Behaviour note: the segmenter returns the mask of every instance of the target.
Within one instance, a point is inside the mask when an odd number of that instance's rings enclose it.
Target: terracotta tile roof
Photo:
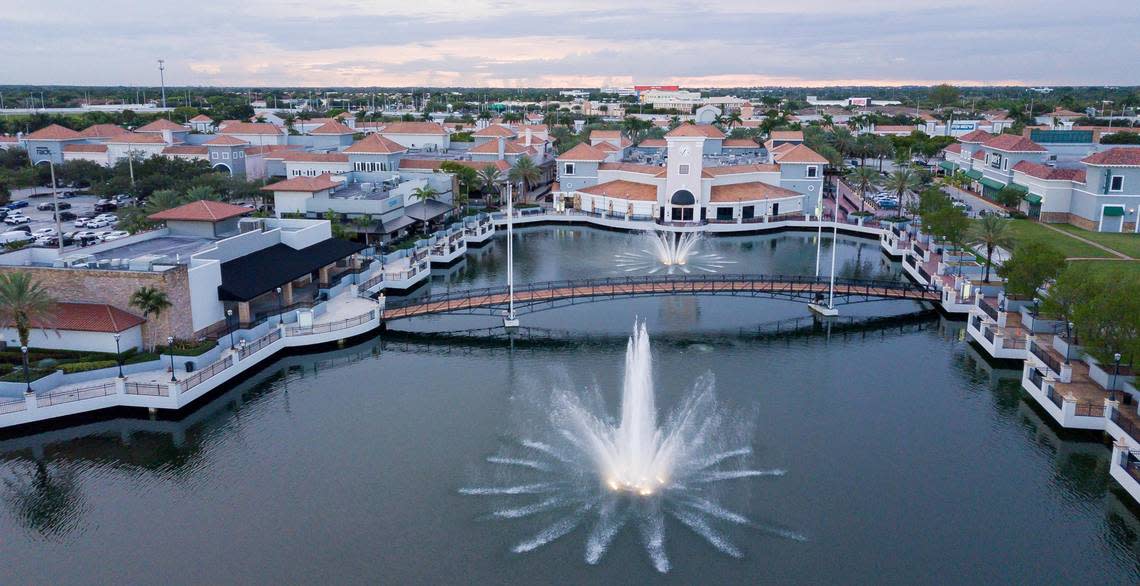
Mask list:
[[[973,154],[972,158],[975,160],[985,160],[986,154],[984,150],[978,148]]]
[[[228,136],[223,134],[216,137],[203,144],[209,145],[224,146],[235,146],[246,145],[250,143],[232,136]]]
[[[959,142],[966,143],[982,143],[994,136],[994,135],[983,130],[978,129],[968,133],[958,138]]]
[[[617,130],[592,130],[589,136],[589,140],[615,140],[621,138],[621,132]]]
[[[803,141],[804,139],[803,132],[794,130],[772,130],[769,135],[769,140],[788,141]]]
[[[267,191],[278,191],[301,192],[313,193],[334,188],[342,184],[339,182],[333,181],[330,174],[325,173],[315,177],[298,176],[264,186],[260,189]]]
[[[723,139],[725,136],[723,132],[715,126],[703,124],[688,124],[686,123],[679,126],[665,135],[667,137],[694,137],[701,136],[713,139]]]
[[[489,138],[502,137],[508,138],[517,136],[517,134],[514,130],[504,126],[496,124],[492,124],[487,126],[472,133],[473,137]]]
[[[345,125],[335,121],[329,121],[307,132],[311,135],[350,135],[355,133],[355,130]]]
[[[711,188],[710,203],[723,203],[797,197],[802,196],[797,192],[763,182],[748,182],[726,185],[715,185]]]
[[[62,151],[65,153],[102,153],[107,152],[108,148],[106,144],[68,144],[63,147]]]
[[[782,150],[773,157],[777,163],[796,163],[819,164],[825,164],[829,161],[824,157],[803,144],[796,144],[791,148]]]
[[[735,139],[725,139],[723,142],[723,148],[759,148],[759,144],[750,138],[737,138]]]
[[[534,133],[543,133],[548,132],[548,126],[545,124],[525,124],[521,126],[520,131],[530,130]]]
[[[1096,166],[1125,167],[1131,167],[1140,166],[1140,147],[1131,147],[1123,148],[1114,148],[1091,155],[1082,160],[1085,164]]]
[[[945,152],[957,153],[961,153],[962,149],[962,145],[959,143],[953,143],[942,150]]]
[[[603,161],[606,157],[606,153],[584,142],[580,143],[564,153],[555,158],[558,160],[565,161]]]
[[[162,136],[157,134],[145,134],[127,133],[109,139],[105,142],[109,144],[166,144]]]
[[[618,147],[607,141],[602,141],[595,145],[590,145],[599,150],[608,153],[616,152],[618,150]]]
[[[388,154],[406,152],[407,148],[379,134],[371,134],[363,139],[354,143],[343,151],[349,153]]]
[[[1045,116],[1058,117],[1083,117],[1086,115],[1079,113],[1075,112],[1062,108],[1058,107],[1052,112],[1045,114]]]
[[[657,186],[624,180],[615,180],[580,189],[577,191],[588,194],[639,201],[657,201]]]
[[[467,152],[481,154],[498,154],[498,140],[491,140],[470,149]],[[522,154],[526,152],[525,148],[514,142],[504,141],[504,154]]]
[[[906,132],[908,133],[916,130],[916,126],[910,125],[876,125],[874,129],[875,132]]]
[[[282,159],[287,162],[316,162],[339,163],[348,163],[348,155],[340,152],[325,153],[317,152],[295,151],[290,151],[283,154]]]
[[[80,133],[56,124],[51,125],[31,133],[24,136],[25,140],[73,140],[85,138]]]
[[[190,119],[190,122],[203,122],[213,123],[212,118],[203,114],[200,114]]]
[[[381,134],[404,134],[433,135],[448,135],[447,131],[442,125],[432,122],[393,122],[384,127]]]
[[[301,150],[301,145],[260,145],[258,146],[252,146],[243,150],[246,157],[259,156],[263,155],[267,158],[271,158],[276,154],[281,156],[290,151]]]
[[[46,320],[32,320],[33,327],[66,331],[84,331],[110,333],[119,333],[144,323],[146,319],[107,304],[58,302]]]
[[[734,165],[714,167],[705,167],[702,174],[709,177],[715,177],[728,175],[763,172],[779,172],[779,165],[767,164],[746,164],[744,165]]]
[[[0,143],[14,143],[18,142],[17,137],[13,136],[0,135]]]
[[[409,159],[405,158],[400,161],[400,169],[419,170],[439,170],[444,162],[451,162],[456,164],[474,169],[477,171],[481,170],[487,166],[492,166],[503,172],[509,171],[511,167],[509,163],[504,160],[486,161],[449,160],[441,159]]]
[[[95,124],[80,131],[80,135],[87,138],[107,138],[122,135],[130,132],[114,124]]]
[[[1015,172],[1020,172],[1033,177],[1045,180],[1062,180],[1079,182],[1083,183],[1086,177],[1086,173],[1083,169],[1061,168],[1049,167],[1049,166],[1028,161],[1020,161],[1012,167]]]
[[[620,171],[650,175],[657,177],[662,177],[666,176],[667,172],[666,168],[660,166],[630,163],[602,163],[598,167],[599,171]]]
[[[219,132],[223,134],[260,135],[279,135],[283,134],[283,130],[275,125],[268,123],[257,123],[233,121],[224,124],[221,128]]]
[[[188,132],[187,128],[181,125],[166,119],[160,118],[152,122],[136,129],[135,132],[150,133],[160,133],[165,130],[169,130],[173,132]]]
[[[253,211],[247,208],[227,203],[207,200],[199,200],[153,214],[149,215],[148,219],[155,221],[173,220],[178,221],[204,221],[215,222],[247,214]]]
[[[650,148],[664,148],[667,146],[667,142],[663,139],[655,139],[649,138],[641,141],[638,145],[639,147]]]
[[[1045,148],[1026,137],[1020,135],[1006,134],[1001,134],[991,138],[982,144],[988,148],[1005,152],[1047,152]]]
[[[162,155],[208,155],[208,148],[204,146],[194,145],[173,145],[163,148]]]

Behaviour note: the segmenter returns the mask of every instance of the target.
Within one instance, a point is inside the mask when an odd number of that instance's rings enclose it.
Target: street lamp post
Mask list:
[[[1115,390],[1121,357],[1121,354],[1118,352],[1114,354],[1114,371],[1113,378],[1110,390],[1110,400],[1115,401]]]
[[[113,336],[115,341],[116,347],[116,359],[118,367],[118,378],[124,378],[122,367],[121,353],[120,346],[120,340],[121,334],[115,333]]]
[[[1068,364],[1070,363],[1070,349],[1074,343],[1074,339],[1073,332],[1075,325],[1072,321],[1067,322],[1066,348],[1065,357],[1065,363]]]
[[[64,245],[64,241],[60,217],[60,212],[58,198],[58,191],[53,159],[48,158],[52,185],[52,191],[53,209],[56,222],[56,233],[58,244],[58,249],[62,252]]]
[[[283,323],[283,291],[281,286],[276,287],[276,291],[278,303],[279,311],[278,315],[279,323]]]
[[[231,345],[231,349],[234,349],[234,336],[233,327],[230,322],[233,314],[233,309],[226,309],[227,320],[226,321],[227,325],[227,329],[229,329],[229,334]]]
[[[168,336],[168,352],[170,357],[171,371],[171,378],[170,382],[177,382],[175,374],[175,370],[173,348],[173,344],[174,340],[173,336]]]
[[[32,394],[32,389],[30,385],[30,376],[28,360],[28,356],[29,348],[26,346],[21,346],[23,370],[26,385],[25,394]]]

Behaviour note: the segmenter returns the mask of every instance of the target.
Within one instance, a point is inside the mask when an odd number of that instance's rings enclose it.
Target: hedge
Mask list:
[[[0,378],[0,382],[25,382],[24,374],[22,368],[17,368]],[[51,374],[57,370],[56,368],[46,369],[29,368],[29,377],[32,382]]]
[[[173,354],[176,356],[199,356],[211,350],[217,346],[217,340],[207,340],[199,342],[177,341],[173,344]],[[159,356],[171,354],[166,345],[160,345],[155,347],[154,354]]]

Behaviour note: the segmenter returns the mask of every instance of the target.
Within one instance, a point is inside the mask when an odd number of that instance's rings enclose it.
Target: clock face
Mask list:
[[[681,146],[679,149],[679,154],[682,156],[688,156],[689,152],[689,147],[687,146]]]

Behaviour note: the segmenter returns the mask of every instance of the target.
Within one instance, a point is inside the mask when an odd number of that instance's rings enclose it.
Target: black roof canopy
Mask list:
[[[366,248],[363,244],[335,238],[331,238],[305,248],[295,249],[285,244],[277,244],[221,264],[222,284],[218,287],[219,299],[226,301],[249,301],[284,284],[349,256]]]

